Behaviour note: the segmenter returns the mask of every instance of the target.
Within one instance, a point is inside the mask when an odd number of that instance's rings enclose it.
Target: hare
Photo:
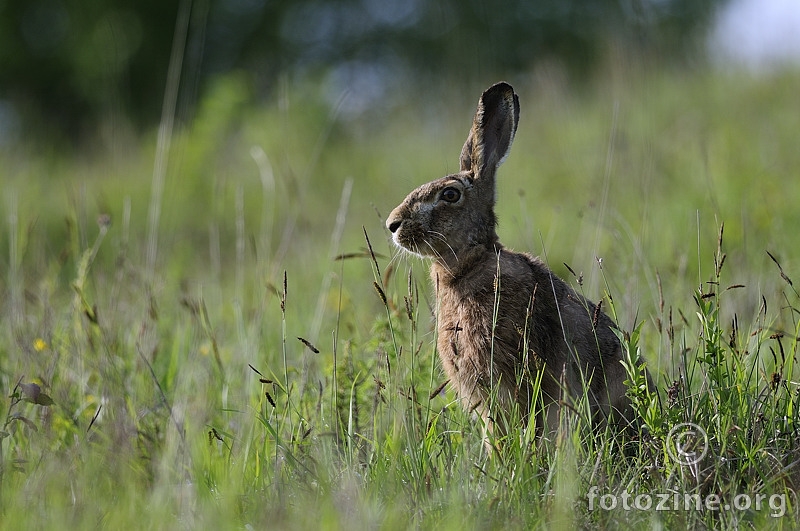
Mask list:
[[[429,271],[436,295],[437,348],[443,367],[464,408],[482,415],[487,432],[504,433],[495,421],[497,414],[518,406],[524,421],[534,407],[534,382],[541,376],[540,391],[546,414],[544,420],[551,434],[559,425],[559,406],[570,398],[587,396],[595,423],[614,419],[619,425],[629,421],[632,414],[626,391],[626,371],[621,362],[623,356],[613,321],[594,304],[575,292],[538,258],[506,249],[498,240],[494,208],[496,171],[508,155],[517,129],[520,109],[517,95],[509,84],[500,81],[481,94],[473,124],[460,155],[460,172],[426,183],[411,192],[390,214],[385,224],[398,248],[433,260]]]

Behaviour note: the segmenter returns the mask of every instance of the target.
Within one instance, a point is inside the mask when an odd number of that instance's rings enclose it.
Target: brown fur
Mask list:
[[[533,383],[540,371],[544,371],[541,387],[549,430],[557,429],[559,400],[582,396],[585,390],[596,421],[611,417],[623,422],[631,417],[621,351],[612,320],[555,275],[537,258],[505,249],[497,239],[494,214],[496,170],[508,154],[516,132],[519,115],[519,100],[509,84],[497,83],[482,94],[469,136],[460,155],[461,171],[419,186],[390,214],[386,223],[398,247],[433,259],[430,272],[437,299],[438,352],[444,368],[465,408],[479,411],[490,430],[498,408],[507,411],[516,403],[525,419],[532,407]],[[489,404],[494,389],[497,402]]]

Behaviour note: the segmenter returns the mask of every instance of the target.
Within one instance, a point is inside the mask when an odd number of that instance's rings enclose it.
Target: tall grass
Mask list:
[[[196,126],[177,134],[163,184],[157,259],[147,250],[153,141],[125,147],[126,156],[42,159],[27,151],[1,154],[7,172],[0,237],[3,305],[0,347],[0,527],[49,528],[365,528],[764,527],[797,527],[799,371],[796,367],[799,298],[793,282],[800,256],[794,244],[797,209],[795,124],[789,117],[799,80],[788,74],[767,80],[705,76],[667,77],[651,74],[576,95],[540,79],[516,84],[524,114],[514,151],[499,175],[499,231],[505,244],[547,256],[551,266],[591,299],[601,299],[619,323],[630,360],[630,393],[643,420],[633,434],[593,430],[577,408],[554,438],[536,438],[534,429],[508,429],[491,457],[485,455],[481,423],[459,407],[438,365],[432,326],[435,304],[423,262],[395,257],[380,219],[413,187],[453,168],[473,108],[458,106],[427,118],[400,110],[379,128],[369,121],[342,123],[303,88],[283,94],[275,106],[250,107],[237,77],[222,80],[198,114]],[[645,358],[660,390],[655,396],[633,367],[638,356]],[[511,411],[501,422],[520,428],[521,411]],[[669,496],[668,510],[655,510],[662,496]],[[687,422],[704,431],[677,432]]]

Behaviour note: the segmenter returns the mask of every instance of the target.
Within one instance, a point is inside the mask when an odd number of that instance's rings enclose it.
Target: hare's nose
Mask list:
[[[396,220],[394,221],[390,221],[387,225],[387,226],[390,231],[390,232],[394,234],[399,228],[401,226],[402,222],[401,220]]]

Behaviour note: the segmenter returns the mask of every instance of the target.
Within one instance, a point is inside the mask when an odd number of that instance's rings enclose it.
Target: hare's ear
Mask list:
[[[476,178],[484,176],[493,178],[494,172],[507,156],[513,141],[517,128],[520,110],[518,98],[509,84],[504,82],[500,82],[487,89],[481,96],[471,130],[461,152],[460,163],[461,171],[472,171]]]

